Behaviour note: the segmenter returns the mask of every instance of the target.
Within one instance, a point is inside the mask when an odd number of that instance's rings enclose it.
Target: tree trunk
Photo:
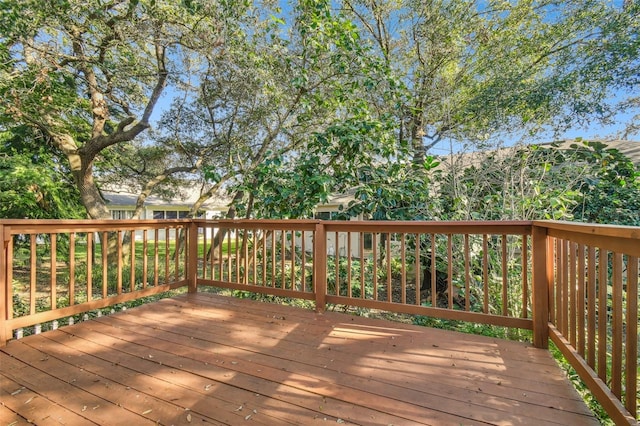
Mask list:
[[[111,214],[94,180],[93,173],[93,161],[94,155],[87,154],[83,155],[76,150],[68,150],[69,143],[68,142],[72,140],[71,136],[66,136],[67,150],[65,150],[74,179],[80,195],[81,200],[87,211],[89,218],[94,219],[112,219]],[[98,233],[102,245],[106,244],[108,261],[109,265],[118,263],[118,232],[108,232],[106,240],[103,237],[103,233]],[[127,253],[129,249],[128,245],[123,246],[123,253]],[[123,262],[128,260],[128,256],[123,256]]]
[[[80,194],[81,200],[86,209],[88,214],[91,219],[112,219],[111,214],[107,206],[105,201],[95,183],[93,179],[92,173],[85,172],[85,173],[78,176],[78,187]]]
[[[52,135],[51,140],[54,145],[63,152],[66,157],[77,188],[79,192],[81,201],[87,211],[89,218],[94,219],[110,219],[111,215],[102,196],[94,180],[93,171],[93,163],[95,158],[95,154],[91,152],[81,152],[74,138],[70,134],[56,135]]]
[[[409,119],[409,130],[410,134],[413,159],[412,157],[413,164],[417,170],[423,170],[422,166],[424,163],[426,155],[423,138],[425,134],[424,127],[424,111],[423,113],[424,104],[421,100],[417,100]]]

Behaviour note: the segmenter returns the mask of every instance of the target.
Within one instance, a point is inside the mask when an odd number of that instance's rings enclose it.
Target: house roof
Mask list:
[[[629,158],[635,165],[640,165],[640,141],[613,140],[611,141],[597,141],[607,145],[607,149],[616,149]],[[581,142],[574,140],[567,140],[559,143],[559,149],[570,149],[572,144],[576,144],[580,145]],[[539,144],[546,147],[552,144],[552,143]]]
[[[145,200],[145,206],[154,207],[190,208],[198,199],[200,195],[199,191],[187,189],[183,191],[184,195],[168,198],[152,195]],[[130,207],[135,207],[139,194],[128,192],[125,190],[105,190],[101,192],[109,206]],[[231,199],[224,194],[218,193],[205,202],[202,207],[205,210],[225,210],[230,203]]]
[[[356,188],[352,188],[345,192],[341,193],[331,194],[327,202],[319,205],[318,208],[320,210],[333,207],[337,207],[341,205],[347,205],[351,201],[355,199]]]
[[[502,148],[468,153],[456,153],[437,157],[441,163],[440,168],[451,166],[462,168],[473,166],[479,166],[484,158],[490,155],[495,155],[499,158],[505,158],[512,154],[514,150],[522,148],[522,145]],[[601,141],[609,148],[617,149],[631,160],[635,164],[640,166],[640,141],[612,140],[614,141]],[[356,188],[352,188],[344,193],[337,193],[330,196],[328,201],[317,206],[316,211],[330,211],[341,205],[346,205],[351,201],[355,200],[355,196]],[[553,144],[558,144],[557,149],[571,149],[571,144],[581,144],[576,140],[567,140],[559,142],[551,142],[536,144],[542,146],[549,147]]]
[[[449,155],[437,156],[441,163],[440,167],[449,166],[464,168],[472,166],[479,166],[487,156],[492,155],[500,159],[506,158],[515,151],[528,145],[518,145],[514,146],[483,151],[471,152],[453,153]],[[616,149],[629,158],[635,165],[640,165],[640,141],[635,141],[612,140],[614,141],[599,141],[607,145],[607,149]],[[566,150],[571,149],[571,145],[576,144],[580,145],[581,142],[577,140],[565,140],[565,141],[534,144],[539,146],[551,148],[553,144],[557,145],[557,149]]]

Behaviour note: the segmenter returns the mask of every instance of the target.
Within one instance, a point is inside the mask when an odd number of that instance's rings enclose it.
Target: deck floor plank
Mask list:
[[[14,357],[2,356],[2,367],[3,373],[22,386],[37,394],[31,402],[42,397],[64,407],[78,416],[68,421],[64,420],[64,424],[85,424],[89,423],[104,424],[113,424],[113,419],[121,419],[122,423],[137,424],[154,424],[155,422],[130,412],[117,405],[114,401],[101,398],[93,393],[91,389],[86,390],[64,381],[50,374],[55,367],[50,368],[47,357],[34,361],[23,361],[27,354],[26,346],[20,342],[16,344],[9,344],[3,351]],[[50,413],[39,413],[39,415],[46,415]],[[30,365],[24,367],[25,362]]]
[[[446,417],[454,421],[454,416],[438,412],[432,413],[420,412],[416,406],[406,404],[402,413],[402,417],[388,416],[383,412],[369,408],[375,405],[357,398],[371,399],[372,395],[366,392],[359,396],[353,391],[345,394],[342,398],[335,396],[342,390],[332,382],[314,380],[306,376],[298,377],[288,369],[287,364],[281,362],[279,367],[273,368],[233,355],[227,356],[200,349],[189,344],[192,339],[186,338],[183,342],[177,343],[165,340],[163,334],[155,332],[155,336],[136,334],[128,329],[126,334],[120,329],[96,323],[82,336],[88,339],[100,339],[104,341],[109,337],[114,341],[119,338],[136,343],[125,345],[119,344],[120,350],[131,351],[132,355],[142,358],[150,355],[157,362],[177,368],[185,368],[204,377],[205,383],[222,383],[260,395],[269,395],[270,398],[316,410],[316,415],[332,416],[335,420],[352,417],[377,419],[373,424],[393,424],[407,416],[417,422],[426,414],[443,422]],[[320,389],[331,389],[330,395],[316,392]],[[389,401],[383,400],[381,404],[389,404]],[[345,413],[356,412],[350,416]],[[399,400],[395,404],[403,404]]]
[[[411,367],[411,373],[421,373],[421,366],[426,373],[431,371],[437,361],[442,360],[443,367],[450,367],[452,358],[462,362],[471,359],[480,368],[480,372],[485,375],[495,368],[502,370],[502,365],[495,362],[496,357],[509,352],[509,359],[517,368],[506,372],[516,372],[515,377],[520,381],[528,377],[534,382],[538,380],[541,372],[547,377],[553,376],[561,381],[564,377],[553,360],[546,351],[535,350],[529,345],[523,345],[528,350],[522,351],[522,344],[494,339],[487,339],[480,341],[474,336],[440,330],[430,329],[428,335],[432,344],[419,346],[414,343],[414,335],[423,339],[427,337],[423,329],[410,326],[402,332],[404,324],[395,324],[390,329],[387,321],[364,319],[368,324],[357,324],[362,318],[349,316],[348,328],[340,327],[343,314],[338,314],[335,320],[329,319],[330,313],[323,313],[325,325],[319,325],[321,320],[316,319],[313,323],[304,325],[302,339],[297,339],[286,326],[285,317],[274,315],[275,321],[267,314],[269,324],[265,328],[264,321],[253,321],[245,315],[234,333],[234,347],[241,341],[250,343],[256,341],[255,335],[279,341],[278,349],[287,344],[309,346],[308,333],[317,333],[325,337],[320,345],[311,347],[317,357],[329,352],[333,344],[341,353],[356,354],[361,357],[366,356],[359,345],[366,344],[373,355],[367,357],[367,364],[379,362],[406,362]],[[162,316],[171,315],[184,321],[189,321],[186,314],[197,315],[206,318],[207,310],[199,304],[197,309],[186,310],[182,308],[175,315],[163,310]],[[148,310],[137,319],[158,317],[156,310]],[[336,351],[324,356],[325,360],[334,359]],[[568,393],[574,399],[580,399],[573,391]],[[429,363],[421,363],[426,358],[430,359]],[[398,372],[407,371],[404,365]],[[286,349],[296,350],[295,345]],[[215,329],[210,329],[208,333],[215,333]],[[321,326],[320,332],[313,329]],[[567,389],[561,384],[559,389]],[[348,359],[353,360],[352,356],[348,355]],[[268,310],[271,305],[265,304]]]
[[[68,424],[140,424],[155,422],[162,424],[309,424],[318,421],[360,425],[449,424],[455,425],[598,424],[549,354],[524,343],[439,330],[333,312],[317,314],[310,310],[201,293],[179,296],[13,342],[0,349],[1,415],[5,424],[24,419],[45,418],[45,411],[69,416]],[[39,403],[26,408],[10,395],[17,389]]]
[[[471,387],[468,378],[444,381],[439,378],[455,377],[449,364],[460,362],[448,356],[444,357],[448,366],[437,371],[437,375],[419,368],[411,367],[425,365],[423,356],[408,360],[401,366],[389,371],[391,366],[398,363],[396,359],[401,352],[393,347],[395,354],[389,355],[387,348],[378,355],[360,361],[355,370],[350,366],[354,353],[344,353],[341,346],[329,352],[331,357],[320,355],[317,347],[308,346],[309,350],[302,350],[299,345],[284,347],[282,338],[278,349],[264,348],[257,354],[251,344],[257,337],[253,331],[258,329],[257,325],[244,323],[249,326],[247,331],[234,332],[233,345],[236,349],[244,349],[245,355],[237,354],[245,358],[250,358],[252,362],[277,368],[281,361],[279,356],[282,351],[295,354],[296,361],[289,361],[288,371],[302,375],[311,376],[311,380],[317,380],[333,371],[335,376],[330,379],[334,382],[362,390],[373,389],[385,389],[385,396],[408,401],[419,405],[429,395],[428,403],[441,409],[454,400],[469,403],[474,417],[478,419],[483,411],[501,410],[503,406],[502,397],[523,403],[540,405],[544,409],[536,414],[537,419],[562,422],[564,414],[546,409],[550,406],[564,406],[570,408],[578,400],[574,392],[566,392],[569,401],[559,395],[559,390],[567,390],[563,387],[556,388],[553,395],[534,391],[518,392],[508,386],[489,382]],[[158,334],[178,345],[195,348],[204,348],[210,341],[224,341],[224,336],[215,336],[215,328],[205,331],[194,331],[191,325],[179,330],[160,321],[167,315],[172,319],[171,308],[164,308],[161,315],[154,309],[147,309],[135,316],[119,316],[119,326],[131,332],[144,330],[151,335]],[[401,336],[395,331],[389,341],[396,342]],[[188,314],[181,308],[179,318],[187,320]],[[548,367],[542,370],[537,367],[536,384],[540,371],[547,373]],[[383,335],[380,328],[376,330],[376,337]],[[436,352],[432,350],[428,357],[436,357]],[[185,338],[186,333],[198,339]],[[366,375],[369,379],[361,379],[358,375]],[[481,364],[488,361],[482,357]],[[172,336],[171,330],[179,333]],[[532,368],[521,364],[521,368]],[[544,350],[534,352],[544,354]],[[305,328],[305,335],[310,331]],[[589,414],[585,409],[582,414]],[[461,357],[469,358],[462,353]]]
[[[84,421],[83,418],[59,405],[52,402],[12,380],[3,374],[0,377],[0,392],[2,412],[0,414],[0,419],[3,425],[16,424],[40,424],[45,425],[78,424]],[[5,354],[0,354],[0,365],[3,365],[4,358]]]
[[[48,362],[47,369],[51,375],[100,397],[128,410],[146,417],[153,421],[160,418],[165,419],[173,419],[177,421],[188,414],[183,408],[175,404],[175,398],[184,395],[183,389],[173,390],[171,383],[163,382],[157,384],[152,376],[143,381],[134,374],[124,372],[113,363],[83,353],[80,349],[70,348],[54,338],[66,333],[56,332],[47,333],[46,337],[53,340],[39,340],[37,348],[32,347],[28,340],[24,342],[25,346],[19,349],[19,354],[24,361],[33,363],[45,356]],[[201,416],[194,413],[192,417],[194,421],[206,421],[215,423],[214,418]],[[126,384],[132,382],[140,384],[144,381],[144,385],[134,389]],[[73,360],[73,365],[67,363],[64,359]],[[154,395],[154,391],[160,391],[158,396]]]
[[[22,416],[13,411],[9,408],[2,402],[0,405],[0,424],[4,425],[8,425],[15,426],[32,424],[34,423],[30,422]]]
[[[162,397],[186,407],[191,407],[191,411],[203,410],[206,414],[220,417],[226,412],[233,417],[222,419],[225,424],[234,424],[239,416],[243,419],[252,413],[252,409],[259,409],[261,414],[270,414],[268,405],[263,408],[261,402],[264,398],[252,391],[224,384],[222,380],[216,381],[211,379],[217,377],[232,376],[225,370],[220,370],[214,365],[209,365],[210,358],[203,362],[197,362],[188,357],[176,356],[176,346],[164,344],[159,340],[162,350],[148,346],[132,332],[133,339],[139,344],[130,344],[126,340],[109,335],[109,332],[123,333],[112,327],[104,327],[96,321],[90,329],[75,332],[65,337],[52,336],[57,343],[68,345],[75,350],[99,353],[106,347],[112,348],[108,353],[110,362],[130,371],[135,375],[145,375],[145,385],[156,392],[163,392]],[[276,412],[275,418],[281,421],[287,419],[288,412],[292,411],[292,406]],[[290,420],[294,423],[304,413],[298,412]],[[267,419],[266,424],[273,424],[274,419]],[[113,376],[112,372],[106,371],[102,374]],[[87,365],[84,369],[96,367]],[[124,379],[128,384],[132,381]]]

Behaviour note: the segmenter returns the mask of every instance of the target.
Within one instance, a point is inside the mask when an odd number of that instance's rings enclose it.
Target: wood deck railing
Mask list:
[[[181,234],[185,235],[192,224],[188,221],[90,221],[0,220],[0,235],[4,238],[0,251],[0,288],[2,296],[0,300],[0,345],[11,337],[13,331],[36,325],[38,331],[41,324],[137,299],[187,285],[187,254]],[[54,321],[49,327],[58,326]],[[132,233],[137,234],[135,238],[131,238]]]
[[[530,330],[535,347],[546,348],[550,337],[617,423],[633,423],[637,414],[638,308],[638,258],[640,254],[640,228],[599,226],[557,222],[393,222],[225,220],[121,221],[49,221],[1,220],[0,231],[4,241],[0,249],[0,345],[27,327],[55,327],[60,319],[84,313],[101,314],[100,309],[183,286],[193,293],[201,285],[315,301],[316,310],[323,311],[328,304],[381,310]]]
[[[534,227],[546,232],[547,244],[545,256],[547,263],[547,280],[549,284],[549,323],[550,337],[617,424],[624,424],[637,417],[638,393],[638,259],[640,255],[640,228],[635,228],[554,222],[534,222]]]

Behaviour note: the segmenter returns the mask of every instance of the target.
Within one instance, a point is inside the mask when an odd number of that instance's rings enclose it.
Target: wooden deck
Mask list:
[[[526,344],[333,313],[317,314],[307,310],[199,293],[169,299],[8,343],[0,352],[0,425],[39,424],[167,424],[312,424],[316,422],[368,425],[463,424],[535,425],[546,424],[577,425],[598,424],[547,351]]]

